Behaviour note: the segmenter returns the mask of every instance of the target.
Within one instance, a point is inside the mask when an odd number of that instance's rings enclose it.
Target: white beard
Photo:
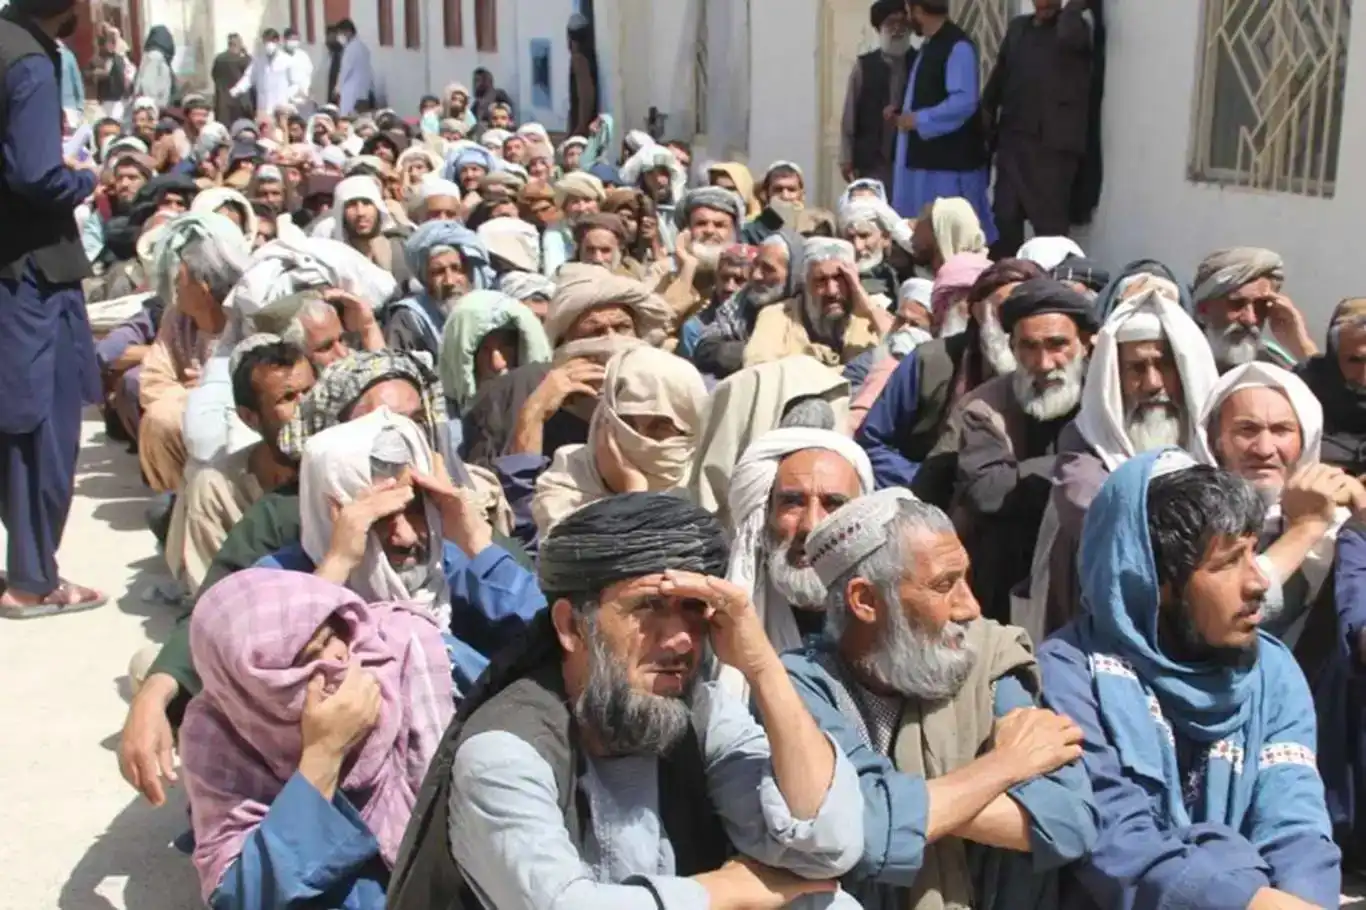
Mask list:
[[[857,262],[857,267],[860,275],[867,275],[884,263],[884,256],[883,252],[879,251],[861,257]]]
[[[1209,326],[1205,326],[1205,334],[1217,364],[1230,367],[1240,366],[1255,361],[1259,355],[1261,332],[1232,322],[1221,331]]]
[[[987,308],[984,319],[980,326],[980,350],[996,376],[1002,376],[1016,371],[1017,363],[1010,346],[1010,338],[1001,325],[997,315],[991,308]]]
[[[953,307],[946,311],[940,330],[939,337],[945,338],[964,333],[969,323],[969,317],[966,311],[960,307]]]
[[[753,285],[749,293],[749,302],[757,309],[780,301],[784,299],[785,286],[768,287]]]
[[[699,270],[706,273],[714,273],[719,265],[719,260],[726,247],[722,244],[710,244],[694,242],[692,246],[692,253],[697,260]]]
[[[768,550],[767,563],[768,577],[775,591],[793,607],[810,609],[823,607],[826,595],[826,588],[813,567],[800,568],[794,567],[788,562],[787,547],[770,539],[765,546]]]
[[[1034,377],[1020,367],[1013,373],[1012,386],[1017,401],[1028,416],[1042,422],[1058,419],[1073,411],[1080,402],[1087,365],[1086,357],[1077,357],[1066,366],[1050,372],[1046,378],[1049,384],[1041,391],[1036,384]]]
[[[883,53],[889,56],[904,56],[910,49],[912,45],[910,34],[897,37],[885,31],[879,31],[879,46]]]
[[[1126,422],[1126,433],[1136,454],[1167,446],[1181,446],[1184,433],[1183,417],[1174,405],[1169,404],[1165,407],[1145,407],[1133,409]]]

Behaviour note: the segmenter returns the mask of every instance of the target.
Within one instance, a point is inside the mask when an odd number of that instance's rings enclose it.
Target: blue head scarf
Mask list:
[[[1137,275],[1144,273],[1167,279],[1177,286],[1181,305],[1188,315],[1194,316],[1194,309],[1189,289],[1179,281],[1167,266],[1159,261],[1151,259],[1140,259],[1129,263],[1099,292],[1095,304],[1098,318],[1103,324],[1118,305],[1120,292],[1125,282]]]
[[[447,156],[444,175],[446,179],[459,183],[460,173],[465,166],[474,165],[481,167],[487,172],[491,172],[494,168],[494,159],[490,151],[480,146],[471,144],[464,147],[457,152]]]
[[[1308,690],[1301,676],[1296,686],[1291,676],[1301,673],[1289,651],[1275,638],[1260,632],[1258,660],[1249,668],[1180,663],[1164,653],[1158,641],[1159,582],[1149,529],[1148,490],[1155,471],[1185,470],[1195,463],[1180,449],[1169,448],[1132,457],[1112,473],[1088,509],[1083,527],[1079,561],[1084,614],[1077,623],[1078,645],[1089,656],[1099,712],[1126,769],[1165,788],[1168,819],[1179,827],[1192,823],[1183,798],[1184,785],[1177,760],[1175,737],[1209,751],[1207,765],[1194,805],[1200,820],[1238,826],[1255,798],[1258,758],[1267,736],[1268,695],[1302,691],[1309,711]]]
[[[405,256],[411,272],[419,281],[424,283],[431,252],[438,247],[451,247],[460,253],[470,278],[471,291],[492,287],[494,279],[486,247],[477,234],[455,221],[435,220],[422,224],[405,242]]]

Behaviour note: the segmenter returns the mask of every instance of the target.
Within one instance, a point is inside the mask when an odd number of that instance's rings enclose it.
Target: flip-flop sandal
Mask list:
[[[63,581],[56,589],[36,604],[23,606],[0,604],[0,618],[13,619],[30,619],[62,614],[78,613],[98,608],[108,603],[108,596],[89,588]],[[73,594],[77,596],[76,600],[71,599]]]

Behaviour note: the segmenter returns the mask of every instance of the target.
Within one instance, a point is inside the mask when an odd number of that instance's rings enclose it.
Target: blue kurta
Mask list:
[[[881,393],[869,410],[856,436],[856,440],[869,456],[878,489],[896,486],[910,487],[921,464],[908,459],[899,448],[900,431],[914,426],[919,405],[919,355],[913,350],[901,362],[889,377]]]
[[[897,136],[891,204],[902,218],[917,218],[925,205],[939,198],[962,197],[971,204],[980,222],[989,244],[995,242],[997,235],[989,198],[990,172],[988,167],[967,171],[907,170],[908,133],[900,132]],[[919,56],[912,67],[903,102],[902,113],[915,113],[917,117],[916,133],[924,139],[934,139],[958,130],[979,111],[979,89],[978,62],[973,48],[967,42],[960,42],[951,49],[946,68],[947,98],[938,104],[919,110],[912,109],[916,79],[921,61]]]

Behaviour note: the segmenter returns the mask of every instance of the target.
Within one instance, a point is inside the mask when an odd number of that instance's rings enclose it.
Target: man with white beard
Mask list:
[[[1033,908],[1057,905],[1055,875],[1063,866],[1086,855],[1096,840],[1098,825],[1087,777],[1081,766],[1082,732],[1070,719],[1038,707],[1039,671],[1024,631],[983,618],[968,585],[969,559],[946,514],[898,488],[857,499],[832,514],[808,538],[807,555],[827,590],[826,637],[782,659],[810,714],[857,768],[862,786],[865,838],[863,857],[840,882],[867,910],[918,908]]]
[[[825,622],[822,612],[827,591],[805,556],[808,536],[827,515],[847,502],[872,491],[872,472],[865,453],[846,436],[830,430],[788,426],[768,432],[751,443],[736,465],[730,481],[728,497],[729,515],[734,523],[727,579],[748,592],[772,643],[779,652],[800,645],[804,636],[820,632]],[[721,668],[721,679],[735,694],[743,694],[745,681],[730,668]]]
[[[745,349],[762,310],[798,295],[804,278],[803,262],[804,238],[790,230],[784,229],[769,236],[758,244],[748,283],[741,291],[720,305],[712,322],[704,327],[692,354],[693,363],[704,374],[723,379],[743,369]]]
[[[769,307],[760,313],[744,355],[745,367],[798,355],[811,356],[830,366],[842,366],[875,346],[893,329],[895,320],[884,303],[877,303],[863,288],[859,278],[854,247],[848,241],[818,236],[807,238],[803,248],[804,281],[801,293],[778,307]]]
[[[900,277],[887,260],[895,238],[909,251],[912,233],[908,225],[898,217],[891,207],[875,198],[865,197],[848,201],[839,208],[838,224],[841,235],[854,245],[859,276],[864,289],[869,295],[885,298],[885,305],[890,308],[900,286]]]
[[[1012,604],[1012,620],[1038,641],[1072,619],[1081,604],[1075,560],[1083,521],[1090,503],[1111,472],[1136,454],[1165,446],[1195,449],[1200,408],[1218,377],[1213,357],[1201,330],[1179,304],[1173,286],[1163,281],[1123,301],[1109,316],[1096,338],[1077,417],[1060,436],[1050,501],[1038,534],[1031,570],[1028,598]]]
[[[962,399],[951,418],[951,429],[957,433],[957,467],[952,514],[973,563],[991,570],[972,573],[972,589],[988,618],[1005,623],[1009,618],[1011,588],[1029,575],[1036,533],[1048,504],[1060,435],[1075,416],[1080,405],[1092,335],[1100,328],[1092,305],[1084,295],[1049,277],[1022,282],[1001,307],[1001,322],[1018,365],[1013,372],[989,380]]]
[[[674,211],[678,233],[674,247],[678,271],[660,286],[659,292],[673,309],[680,325],[711,298],[721,253],[736,242],[746,213],[745,203],[736,192],[719,187],[709,186],[688,191]]]
[[[1287,368],[1316,354],[1318,349],[1310,336],[1303,316],[1289,298],[1281,292],[1285,272],[1283,259],[1273,251],[1257,248],[1233,248],[1218,251],[1205,258],[1197,268],[1192,294],[1197,317],[1204,330],[1221,373],[1239,365],[1259,361]],[[1269,338],[1263,330],[1268,327],[1272,330]]]

